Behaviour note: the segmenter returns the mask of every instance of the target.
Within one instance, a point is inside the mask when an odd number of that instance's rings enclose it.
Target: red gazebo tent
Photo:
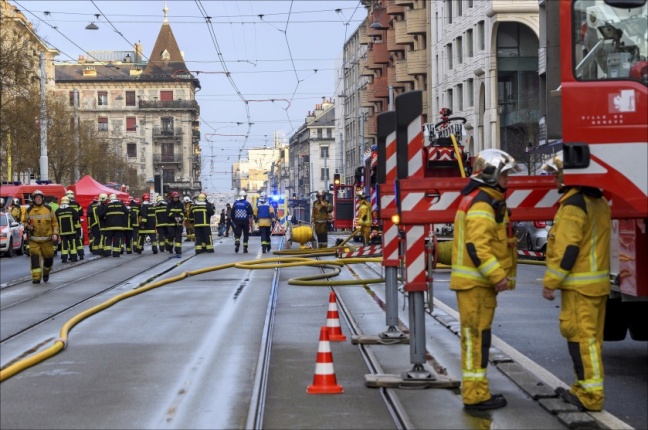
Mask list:
[[[88,175],[86,175],[75,184],[67,187],[67,190],[71,190],[74,192],[76,201],[80,204],[84,211],[84,215],[82,218],[82,226],[84,233],[84,241],[87,245],[87,224],[86,220],[87,216],[86,212],[93,199],[103,193],[108,194],[106,195],[114,194],[127,205],[130,203],[130,197],[128,193],[121,192],[105,186],[101,184]]]

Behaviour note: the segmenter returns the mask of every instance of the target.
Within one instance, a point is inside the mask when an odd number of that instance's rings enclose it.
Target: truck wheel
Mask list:
[[[620,298],[616,298],[612,299],[608,298],[606,306],[606,311],[604,327],[604,341],[620,341],[625,339],[629,323],[627,314],[624,310],[625,308]]]
[[[648,303],[646,302],[631,302],[624,305],[631,305],[625,308],[625,310],[628,315],[630,320],[629,325],[629,330],[631,338],[636,341],[648,341],[648,329],[645,324],[645,313]]]

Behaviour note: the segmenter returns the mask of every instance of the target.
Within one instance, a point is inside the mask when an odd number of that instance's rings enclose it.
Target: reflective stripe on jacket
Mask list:
[[[25,216],[25,224],[33,226],[35,228],[30,233],[29,240],[37,242],[44,242],[52,240],[52,235],[59,235],[58,222],[54,212],[48,204],[43,204],[39,206],[35,205],[30,206],[26,211]]]
[[[455,218],[450,287],[453,290],[466,290],[477,286],[491,287],[507,276],[512,278],[515,270],[513,253],[518,251],[510,246],[515,238],[510,238],[507,230],[509,219],[503,193],[486,186],[481,186],[462,198]],[[509,284],[509,289],[515,288],[514,278]]]
[[[567,289],[576,290],[585,295],[594,296],[602,296],[610,293],[610,255],[611,213],[609,205],[599,190],[585,187],[581,188],[574,187],[569,189],[559,201],[560,206],[555,216],[554,223],[549,233],[546,257],[546,270],[542,284],[549,289]]]

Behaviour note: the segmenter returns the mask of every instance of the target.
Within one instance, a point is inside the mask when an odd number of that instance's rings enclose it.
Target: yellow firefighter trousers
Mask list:
[[[607,296],[586,296],[574,290],[561,290],[560,333],[567,339],[569,352],[573,362],[576,380],[572,385],[570,391],[575,394],[587,409],[597,411],[602,410],[604,397],[603,383],[604,379],[602,356],[602,348],[606,301]]]
[[[30,241],[29,244],[31,268],[32,280],[41,280],[41,274],[48,275],[52,269],[53,263],[54,249],[53,242],[51,241],[42,242]],[[41,271],[41,260],[43,263],[42,273]]]
[[[474,404],[489,400],[491,396],[486,375],[486,370],[491,342],[491,327],[497,302],[495,289],[491,287],[474,287],[466,290],[457,290],[458,309],[460,314],[462,358],[462,395],[464,404]]]

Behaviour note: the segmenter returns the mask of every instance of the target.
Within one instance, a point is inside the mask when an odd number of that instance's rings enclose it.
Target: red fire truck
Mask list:
[[[548,7],[560,7],[561,45],[561,85],[563,137],[565,164],[565,184],[585,184],[603,189],[611,203],[613,222],[612,261],[612,293],[608,301],[605,335],[606,340],[622,340],[628,330],[634,340],[648,340],[645,318],[648,307],[648,244],[646,226],[648,218],[648,7],[645,0],[597,0],[593,2],[563,0],[557,5],[550,1]]]
[[[556,145],[555,151],[564,150],[564,180],[566,185],[586,185],[601,188],[611,204],[613,222],[611,278],[612,290],[607,307],[605,340],[623,340],[629,332],[633,340],[648,340],[648,330],[644,322],[648,306],[648,244],[646,226],[648,219],[648,35],[646,0],[563,0],[547,2],[547,8],[559,8],[561,37],[560,68],[547,66],[547,73],[559,72],[562,110],[562,144]],[[395,125],[397,165],[392,166],[397,172],[392,199],[397,209],[381,204],[381,219],[387,221],[387,215],[397,214],[400,257],[405,259],[405,290],[416,295],[428,291],[432,281],[433,245],[436,241],[433,225],[453,222],[465,181],[448,172],[463,160],[468,164],[469,158],[458,150],[451,150],[445,137],[457,135],[459,119],[447,118],[427,131],[431,139],[425,139],[421,127],[421,91],[412,91],[396,97]],[[509,179],[508,200],[512,221],[543,221],[553,219],[559,197],[551,178],[543,176],[513,176]],[[379,175],[379,190],[385,184],[387,191],[391,184]]]

